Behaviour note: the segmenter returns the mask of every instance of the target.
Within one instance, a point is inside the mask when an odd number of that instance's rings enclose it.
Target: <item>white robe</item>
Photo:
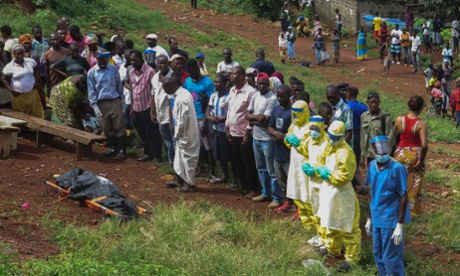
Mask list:
[[[288,176],[287,181],[287,197],[296,200],[301,200],[302,202],[311,203],[306,201],[309,199],[309,187],[308,183],[310,178],[302,171],[302,166],[306,161],[304,157],[295,147],[291,147],[290,163]],[[303,138],[309,129],[307,124],[301,127],[292,124],[292,133],[296,135],[299,139],[303,139]]]
[[[198,163],[200,148],[200,141],[198,125],[193,99],[190,93],[185,89],[181,87],[172,96],[174,99],[174,103],[172,115],[175,122],[174,131],[174,137],[176,140],[175,156],[173,166],[176,173],[178,175],[188,184],[192,186],[195,185],[195,171]]]

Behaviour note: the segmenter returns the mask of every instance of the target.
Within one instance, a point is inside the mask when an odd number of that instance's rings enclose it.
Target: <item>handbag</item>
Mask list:
[[[321,53],[321,62],[324,62],[329,61],[330,57],[330,53],[327,51],[323,51],[319,52]]]

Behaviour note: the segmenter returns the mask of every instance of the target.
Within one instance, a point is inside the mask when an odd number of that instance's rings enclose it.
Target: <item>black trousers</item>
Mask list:
[[[261,186],[260,187],[255,161],[252,141],[252,137],[244,146],[242,143],[244,137],[236,137],[232,136],[231,141],[233,157],[233,161],[232,165],[234,177],[239,179],[244,190],[258,192]]]
[[[133,123],[144,144],[144,154],[149,156],[153,158],[160,159],[161,161],[161,156],[162,144],[163,144],[161,135],[159,129],[159,125],[152,122],[150,118],[150,108],[140,112],[134,112],[134,116]]]
[[[193,8],[197,8],[197,0],[191,0],[191,5]]]

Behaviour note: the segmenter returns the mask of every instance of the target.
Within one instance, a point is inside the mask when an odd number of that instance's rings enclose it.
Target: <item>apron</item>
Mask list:
[[[322,185],[323,180],[319,177],[310,177],[309,186],[309,201],[312,207],[313,214],[317,216],[318,215],[319,207],[320,192]],[[309,163],[312,165],[316,165],[318,158],[318,156],[324,152],[327,144],[326,140],[322,137],[323,141],[318,144],[314,145],[311,139],[308,145],[309,159]]]
[[[291,147],[291,153],[289,171],[287,181],[287,186],[286,197],[295,200],[300,200],[303,202],[309,203],[308,198],[309,200],[308,190],[309,192],[309,177],[302,171],[302,166],[306,161],[303,155],[299,153],[295,147]],[[302,140],[308,130],[307,124],[301,128],[297,126],[293,125],[294,129],[292,133]]]
[[[350,182],[344,185],[338,187],[331,184],[330,181],[323,180],[319,196],[320,200],[320,204],[318,214],[321,222],[321,226],[336,230],[340,230],[351,233],[352,229],[355,211],[355,192]],[[336,153],[326,158],[326,166],[333,174],[336,170]]]

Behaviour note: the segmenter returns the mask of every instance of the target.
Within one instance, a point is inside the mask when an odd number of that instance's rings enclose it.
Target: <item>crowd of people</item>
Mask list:
[[[177,177],[164,185],[183,193],[197,192],[196,177],[208,167],[207,181],[218,183],[230,183],[229,162],[233,177],[230,189],[243,191],[246,199],[256,202],[270,202],[268,207],[277,212],[296,212],[306,229],[313,229],[317,234],[307,241],[322,254],[345,258],[339,269],[347,270],[359,262],[361,249],[360,210],[357,193],[366,193],[370,184],[370,215],[365,228],[368,235],[373,235],[374,255],[380,275],[404,275],[403,255],[404,239],[403,225],[421,212],[420,194],[423,183],[424,163],[427,151],[427,124],[418,117],[425,106],[421,96],[412,96],[408,102],[409,113],[396,118],[394,125],[392,117],[380,108],[380,96],[376,93],[369,93],[366,104],[357,101],[359,89],[344,83],[328,86],[324,92],[325,101],[315,106],[300,79],[291,76],[288,80],[267,60],[263,49],[257,49],[255,61],[246,69],[236,61],[230,48],[223,48],[221,63],[206,68],[203,52],[191,59],[185,50],[179,48],[177,38],[169,37],[169,51],[158,45],[157,34],[147,34],[145,52],[134,50],[133,42],[116,35],[104,43],[102,37],[94,34],[82,35],[78,26],[70,24],[70,18],[62,17],[57,23],[57,29],[46,39],[38,25],[32,28],[33,37],[26,33],[15,39],[9,26],[1,26],[4,42],[0,42],[2,73],[0,91],[1,105],[40,118],[44,118],[44,109],[51,108],[53,122],[105,135],[111,148],[104,156],[126,160],[127,136],[134,129],[142,141],[144,155],[137,161],[169,162],[173,167]],[[215,161],[221,164],[223,177],[216,178]],[[321,34],[321,25],[316,23],[317,39]],[[315,39],[315,48],[321,52],[320,40]],[[213,81],[207,73],[217,68]],[[291,52],[287,60],[296,58]],[[163,158],[163,144],[166,154]]]

